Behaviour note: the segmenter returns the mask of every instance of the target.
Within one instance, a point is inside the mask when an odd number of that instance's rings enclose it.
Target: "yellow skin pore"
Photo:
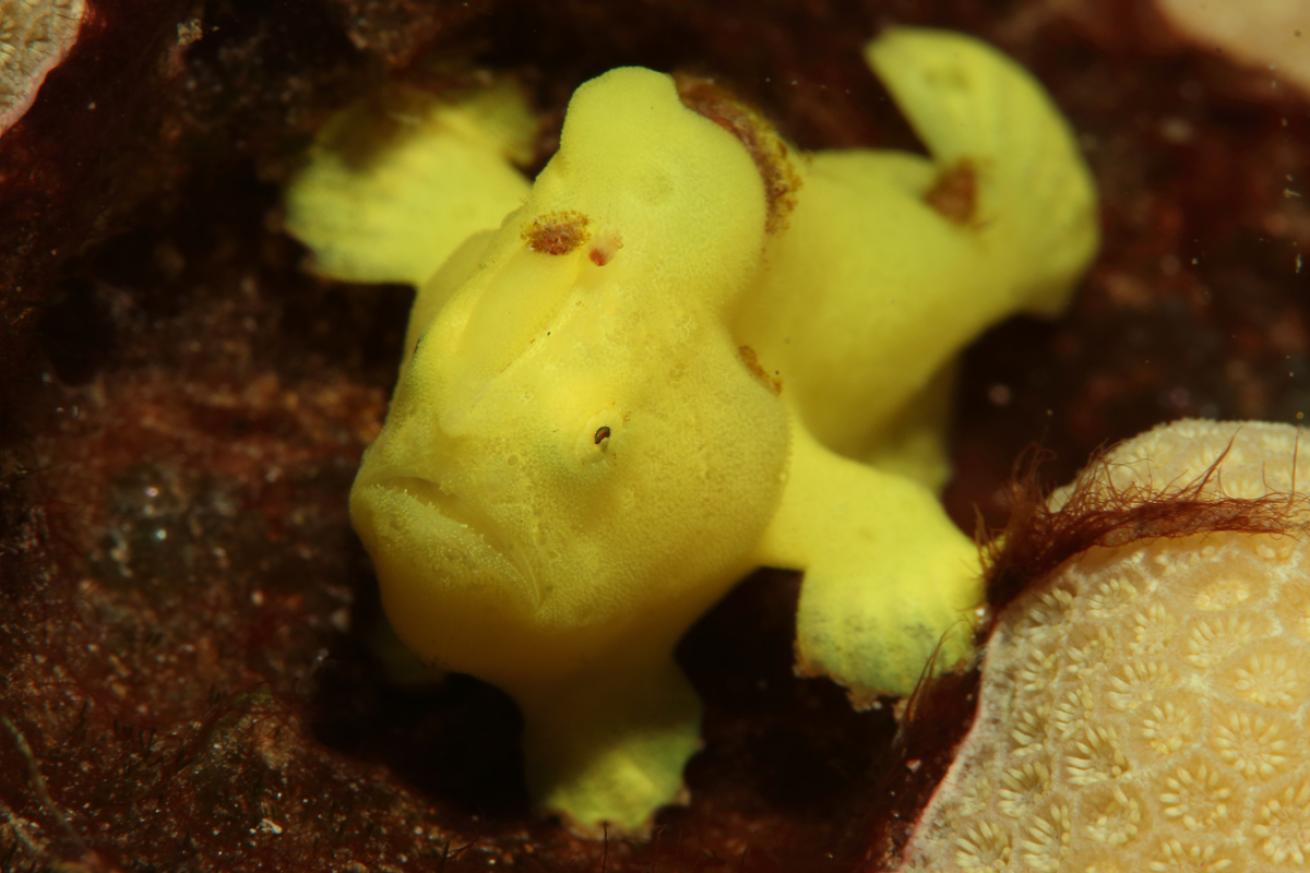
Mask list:
[[[927,144],[933,158],[873,151],[789,153],[761,121],[754,133],[778,148],[768,155],[683,103],[671,77],[640,68],[615,69],[579,87],[569,105],[558,152],[531,186],[506,183],[506,161],[531,134],[512,98],[429,105],[389,131],[367,156],[341,157],[342,125],[367,123],[359,109],[321,138],[288,195],[288,226],[313,248],[320,271],[355,280],[411,281],[418,286],[398,381],[384,430],[367,452],[351,495],[351,517],[375,565],[386,610],[399,636],[428,662],[495,682],[523,707],[528,781],[538,803],[583,825],[641,830],[655,808],[679,797],[682,766],[698,746],[699,702],[671,656],[687,627],[751,569],[766,564],[804,572],[796,645],[800,668],[841,681],[858,701],[910,691],[935,650],[941,666],[965,656],[980,582],[977,550],[944,516],[934,492],[946,468],[941,444],[951,359],[978,332],[1014,311],[1055,313],[1095,248],[1094,192],[1066,126],[1032,79],[998,53],[964,36],[898,29],[871,43],[867,57]],[[970,184],[967,214],[952,214],[932,193],[950,173]],[[766,162],[789,181],[783,198],[766,192]],[[369,227],[352,233],[351,218],[368,214]]]

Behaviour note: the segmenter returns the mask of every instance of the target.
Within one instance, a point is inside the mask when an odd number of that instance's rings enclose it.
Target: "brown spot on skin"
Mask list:
[[[523,231],[523,238],[532,250],[543,254],[556,255],[567,254],[587,242],[590,236],[588,229],[588,218],[581,213],[574,211],[556,211],[539,216]]]
[[[778,373],[771,374],[762,366],[754,349],[747,345],[741,345],[738,350],[740,357],[752,374],[774,394],[779,396],[782,389],[782,381]]]
[[[933,185],[924,195],[924,202],[952,223],[965,226],[974,224],[976,219],[978,190],[977,180],[978,172],[970,159],[963,159],[942,171]]]
[[[801,179],[791,162],[787,144],[760,114],[726,89],[710,80],[682,74],[675,74],[675,84],[684,105],[728,131],[742,143],[755,163],[764,184],[767,208],[766,231],[771,234],[786,228],[785,219],[795,205],[797,192],[801,185]]]
[[[622,248],[622,241],[617,233],[610,233],[599,238],[592,247],[588,257],[596,266],[605,266],[614,256],[617,251]]]

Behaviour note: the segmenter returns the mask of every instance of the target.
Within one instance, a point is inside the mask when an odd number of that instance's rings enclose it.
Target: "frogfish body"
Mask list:
[[[1034,80],[1008,60],[971,38],[931,31],[893,30],[871,43],[866,56],[929,149],[930,156],[866,150],[797,153],[763,119],[718,87],[638,68],[618,68],[578,87],[568,107],[558,152],[530,185],[512,168],[532,125],[514,92],[496,88],[456,103],[406,98],[405,110],[349,109],[325,129],[288,194],[288,227],[311,247],[320,273],[358,281],[406,281],[418,288],[386,426],[366,454],[350,496],[351,518],[376,567],[386,613],[401,639],[427,661],[499,684],[523,707],[528,781],[537,801],[582,825],[642,829],[654,809],[679,797],[683,764],[698,746],[699,701],[671,658],[678,637],[736,581],[761,564],[804,573],[797,625],[797,668],[841,681],[857,703],[911,690],[930,658],[948,666],[966,655],[980,587],[977,549],[948,521],[934,494],[947,472],[942,443],[953,356],[975,335],[1012,312],[1058,313],[1097,245],[1093,187],[1067,127]]]

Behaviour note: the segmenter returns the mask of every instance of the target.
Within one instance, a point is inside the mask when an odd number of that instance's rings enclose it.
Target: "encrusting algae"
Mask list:
[[[522,706],[528,782],[538,803],[583,825],[642,830],[654,809],[680,797],[682,768],[699,743],[699,701],[671,657],[679,636],[738,579],[760,564],[803,571],[796,646],[799,669],[839,680],[858,702],[911,690],[934,651],[946,667],[967,655],[981,587],[976,546],[949,522],[934,494],[947,472],[942,443],[952,358],[973,336],[1012,312],[1058,313],[1096,247],[1095,195],[1069,130],[1036,82],[993,49],[960,35],[902,28],[873,41],[866,56],[928,147],[932,157],[877,151],[795,153],[762,118],[716,87],[639,68],[617,68],[579,87],[568,106],[559,151],[529,187],[508,163],[530,138],[531,118],[509,88],[491,89],[461,103],[414,102],[402,112],[352,108],[329,125],[288,194],[288,227],[310,245],[321,273],[357,281],[407,281],[418,287],[391,409],[382,433],[367,453],[350,497],[353,522],[375,563],[386,611],[399,636],[426,661],[497,683]]]

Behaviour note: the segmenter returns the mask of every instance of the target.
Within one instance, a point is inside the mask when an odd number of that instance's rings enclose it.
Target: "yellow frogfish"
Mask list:
[[[401,640],[429,663],[482,678],[509,692],[523,709],[526,776],[536,802],[578,824],[641,831],[656,808],[681,797],[683,765],[698,746],[700,702],[672,658],[679,636],[735,583],[759,565],[803,572],[797,621],[797,669],[836,678],[858,703],[911,690],[930,659],[947,667],[967,654],[981,588],[978,549],[944,515],[935,493],[948,472],[943,443],[954,355],[978,333],[1011,313],[1058,314],[1097,246],[1095,190],[1069,129],[1039,85],[1013,62],[973,38],[931,30],[892,29],[867,46],[867,59],[925,144],[929,155],[869,150],[797,152],[762,117],[713,84],[633,67],[614,69],[578,87],[567,108],[558,151],[530,184],[513,166],[531,152],[533,118],[512,87],[495,84],[457,101],[400,92],[344,111],[323,130],[287,193],[287,227],[311,248],[317,272],[343,280],[411,283],[417,290],[386,426],[366,453],[350,496],[351,519],[375,565],[385,611]]]

